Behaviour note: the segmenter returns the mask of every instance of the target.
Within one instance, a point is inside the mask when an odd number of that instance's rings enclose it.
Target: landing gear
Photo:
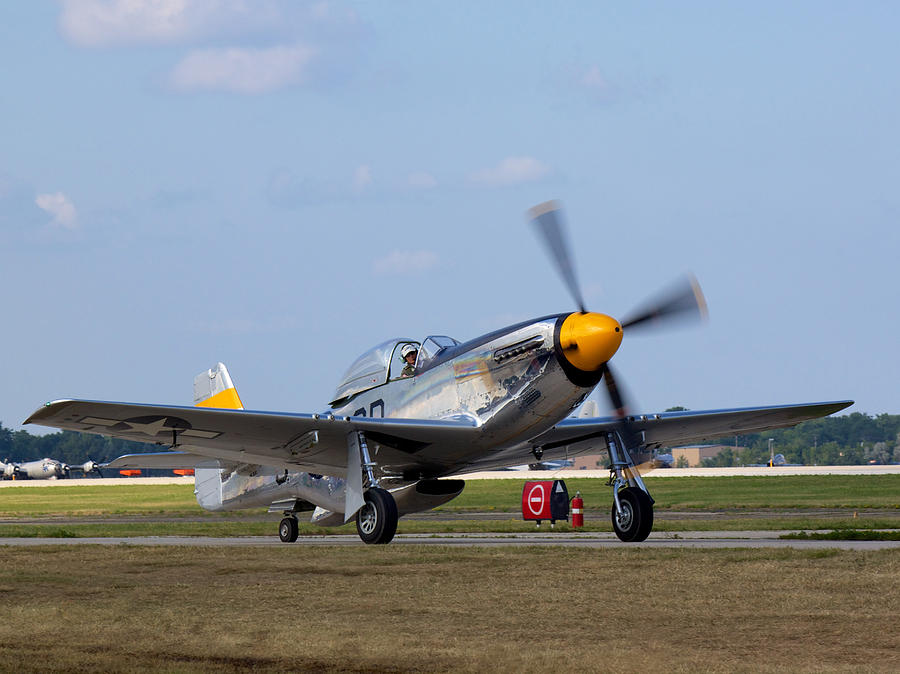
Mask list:
[[[279,526],[279,537],[282,542],[289,543],[297,541],[299,528],[297,517],[289,516],[282,519]]]
[[[609,485],[613,487],[614,504],[611,517],[614,531],[619,539],[625,542],[641,542],[647,539],[653,527],[653,500],[646,488],[619,432],[612,432],[607,434],[606,440],[611,463]]]
[[[367,490],[364,495],[365,505],[357,512],[356,519],[358,534],[362,541],[368,544],[385,544],[390,542],[395,535],[399,517],[396,503],[392,495],[384,489],[374,487]]]
[[[640,542],[646,540],[652,528],[653,522],[653,504],[649,496],[639,488],[628,487],[618,492],[619,510],[614,505],[611,518],[613,528],[618,538],[624,542]]]

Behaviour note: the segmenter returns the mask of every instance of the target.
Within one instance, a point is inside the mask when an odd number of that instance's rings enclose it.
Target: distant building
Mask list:
[[[711,459],[716,457],[723,451],[727,449],[742,451],[743,447],[736,448],[731,445],[714,444],[710,445],[700,445],[672,448],[670,451],[673,457],[673,465],[677,466],[682,456],[687,462],[688,467],[699,467],[704,459]]]
[[[746,448],[729,445],[716,444],[714,445],[699,445],[674,448],[669,449],[667,453],[672,455],[672,466],[677,466],[680,457],[684,457],[689,467],[699,467],[704,459],[713,458],[726,449],[730,449],[738,453]],[[590,470],[604,469],[609,465],[606,453],[579,456],[574,459],[573,469]]]
[[[584,455],[574,458],[573,469],[584,470],[601,470],[606,468],[608,464],[606,453],[603,454],[596,454]]]

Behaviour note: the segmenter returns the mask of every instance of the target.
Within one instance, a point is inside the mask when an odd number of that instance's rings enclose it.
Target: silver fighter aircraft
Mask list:
[[[624,336],[677,319],[702,317],[706,307],[696,282],[689,278],[624,321],[585,310],[555,201],[532,208],[529,215],[580,310],[531,319],[463,342],[436,334],[423,339],[393,338],[376,346],[351,363],[325,411],[311,414],[245,411],[224,364],[200,374],[194,381],[194,407],[59,399],[40,408],[25,422],[164,445],[173,451],[119,457],[107,465],[111,468],[195,468],[195,493],[201,507],[212,510],[266,507],[282,514],[279,537],[288,543],[298,537],[297,511],[312,511],[312,522],[326,526],[355,520],[360,538],[367,543],[387,543],[393,538],[400,515],[431,509],[454,498],[463,490],[464,480],[451,478],[464,473],[605,451],[609,457],[613,527],[622,541],[645,541],[653,525],[653,501],[637,469],[654,449],[718,437],[784,427],[841,410],[853,401],[630,416],[609,364]],[[568,418],[603,379],[615,415],[607,417]]]

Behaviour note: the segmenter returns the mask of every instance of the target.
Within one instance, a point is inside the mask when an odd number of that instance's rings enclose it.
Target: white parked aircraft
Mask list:
[[[43,459],[24,462],[10,462],[7,458],[6,462],[0,462],[0,478],[7,479],[55,479],[68,477],[72,469],[88,473],[100,470],[96,462],[90,460],[83,464],[71,466],[55,459],[43,458]]]
[[[551,315],[506,327],[464,342],[438,334],[421,340],[398,338],[381,343],[351,363],[325,411],[309,414],[245,410],[222,363],[195,378],[193,407],[59,399],[37,410],[26,422],[164,445],[174,451],[120,457],[107,465],[112,468],[195,468],[196,497],[201,506],[214,511],[268,506],[271,512],[284,512],[278,533],[283,541],[297,540],[297,511],[312,510],[312,522],[325,525],[356,519],[358,534],[366,543],[387,543],[393,538],[400,515],[434,508],[460,494],[465,482],[449,477],[469,472],[606,451],[610,458],[613,528],[623,541],[643,541],[653,524],[653,502],[636,468],[657,448],[787,426],[842,410],[853,401],[629,416],[609,363],[625,335],[676,319],[702,317],[706,307],[696,282],[690,278],[624,321],[585,310],[555,204],[550,201],[531,210],[533,220],[580,311]],[[603,379],[615,415],[607,417],[568,418]]]

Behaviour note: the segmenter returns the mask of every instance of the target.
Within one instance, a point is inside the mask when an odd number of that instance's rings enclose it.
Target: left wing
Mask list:
[[[174,406],[164,406],[98,401],[60,400],[45,404],[24,422],[142,442],[151,442],[192,455],[235,463],[253,463],[291,470],[318,473],[341,477],[345,475],[348,458],[348,436],[355,431],[365,431],[371,452],[378,451],[378,464],[389,471],[440,474],[447,465],[447,458],[475,441],[479,429],[469,420],[412,420],[307,414],[296,414]],[[181,460],[189,462],[194,459],[182,455]],[[174,459],[170,456],[159,458],[163,462]]]
[[[676,446],[732,435],[753,433],[795,425],[803,421],[826,416],[852,405],[853,401],[830,402],[703,411],[671,412],[649,415],[631,416],[624,419],[629,431],[642,438],[642,446],[647,449]],[[544,433],[536,437],[526,446],[500,452],[472,465],[471,471],[526,463],[535,459],[532,449],[541,448],[543,461],[606,451],[605,435],[616,429],[624,421],[616,417],[566,419]]]
[[[643,436],[643,445],[650,450],[664,446],[676,446],[731,435],[755,433],[772,429],[792,426],[804,421],[829,415],[852,405],[853,401],[829,402],[719,410],[674,412],[625,417],[630,431]],[[547,448],[555,445],[575,443],[602,436],[622,421],[614,417],[593,419],[567,419],[534,440],[533,444]]]

